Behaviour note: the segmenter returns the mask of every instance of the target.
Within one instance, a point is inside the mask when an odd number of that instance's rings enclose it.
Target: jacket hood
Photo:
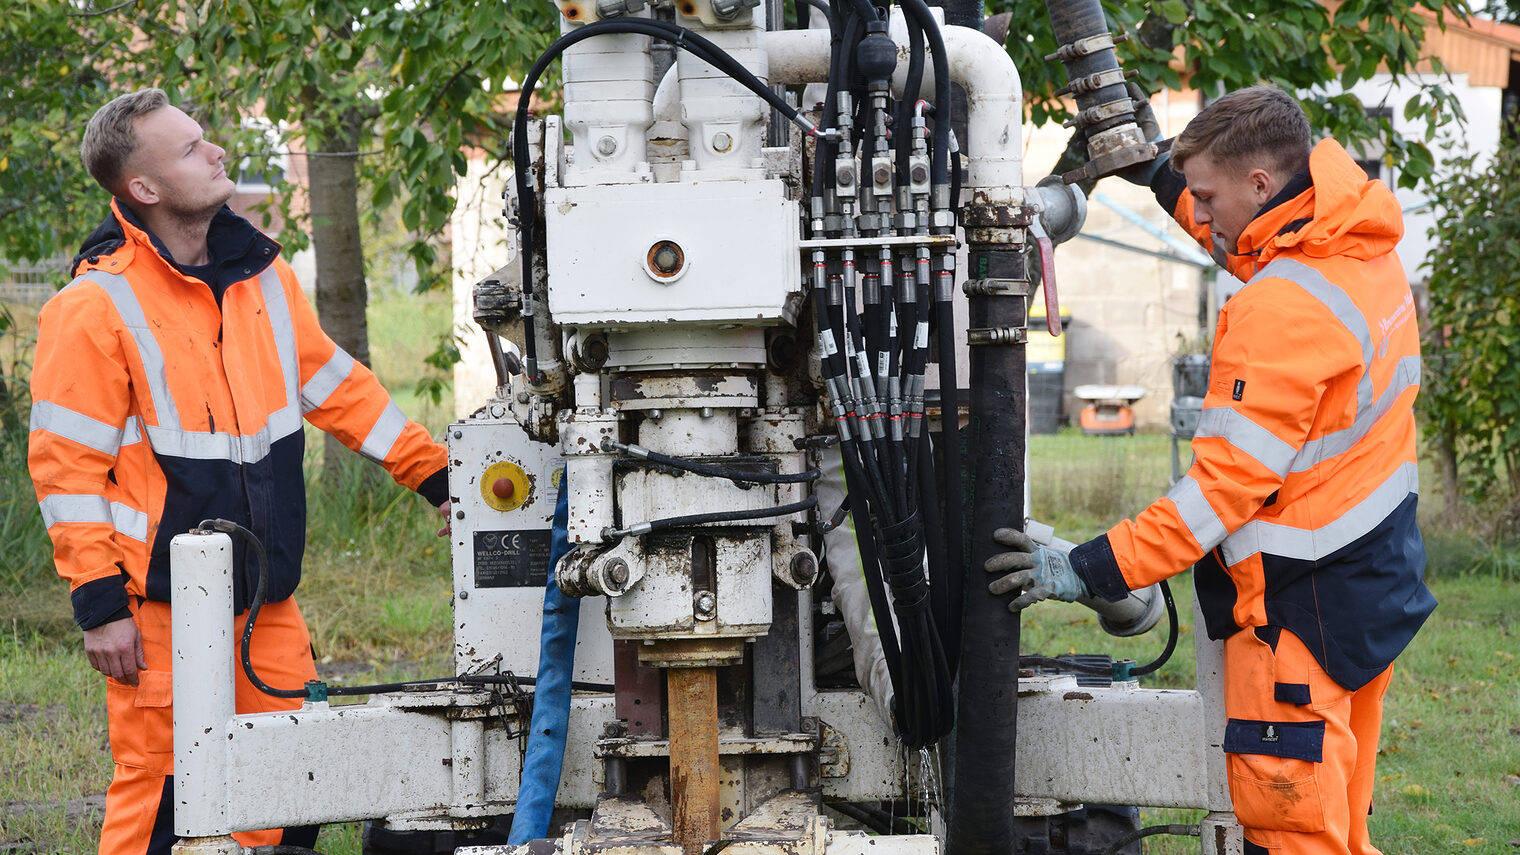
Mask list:
[[[1260,252],[1263,264],[1280,249],[1294,248],[1310,257],[1342,256],[1364,260],[1392,252],[1405,232],[1400,204],[1384,182],[1370,179],[1337,141],[1327,138],[1316,145],[1310,156],[1309,171],[1313,186],[1285,203],[1261,212],[1247,227],[1239,242],[1242,253]]]

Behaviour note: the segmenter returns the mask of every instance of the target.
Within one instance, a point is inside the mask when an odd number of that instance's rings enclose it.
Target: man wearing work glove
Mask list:
[[[1416,518],[1418,480],[1413,409],[1420,378],[1419,338],[1411,293],[1395,248],[1403,233],[1400,206],[1385,184],[1371,180],[1335,140],[1313,141],[1302,109],[1291,95],[1261,85],[1226,95],[1201,110],[1170,148],[1170,164],[1120,174],[1149,184],[1163,208],[1245,286],[1219,312],[1208,388],[1192,447],[1196,462],[1170,491],[1140,514],[1064,554],[1004,529],[996,539],[1012,550],[986,561],[993,594],[1019,593],[1009,605],[1016,611],[1042,599],[1072,600],[1089,594],[1112,601],[1194,566],[1195,595],[1210,638],[1224,642],[1225,744],[1233,808],[1245,831],[1245,855],[1375,854],[1367,832],[1384,698],[1395,660],[1436,605],[1422,578],[1425,556]]]
[[[993,532],[996,542],[1011,549],[986,560],[985,569],[990,573],[1007,573],[989,584],[988,590],[996,596],[1013,591],[1022,592],[1009,603],[1010,611],[1017,611],[1045,599],[1073,602],[1080,598],[1091,598],[1092,594],[1083,581],[1073,570],[1067,550],[1037,545],[1024,532],[1004,527]]]

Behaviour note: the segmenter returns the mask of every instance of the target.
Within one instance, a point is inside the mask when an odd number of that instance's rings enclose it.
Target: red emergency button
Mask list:
[[[515,491],[515,487],[511,479],[504,477],[496,479],[492,484],[491,489],[492,493],[499,499],[506,500],[511,498]]]

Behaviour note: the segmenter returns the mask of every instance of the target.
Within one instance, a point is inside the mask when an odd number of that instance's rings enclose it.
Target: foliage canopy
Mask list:
[[[1439,174],[1435,221],[1431,235],[1437,247],[1424,265],[1429,274],[1429,310],[1426,331],[1426,354],[1421,403],[1430,436],[1454,438],[1465,489],[1479,499],[1492,498],[1512,503],[1520,496],[1520,242],[1520,145],[1511,135],[1486,165],[1471,156],[1456,159]]]

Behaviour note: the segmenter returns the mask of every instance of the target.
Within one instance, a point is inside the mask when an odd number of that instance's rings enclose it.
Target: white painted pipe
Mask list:
[[[952,79],[966,90],[968,99],[968,139],[963,146],[971,155],[963,187],[968,191],[985,190],[998,197],[1022,185],[1022,83],[1017,69],[1003,47],[979,31],[949,25],[941,29]],[[770,83],[794,84],[818,82],[827,79],[829,56],[829,32],[820,30],[789,30],[764,33],[761,39],[769,59]],[[891,31],[901,57],[892,81],[899,94],[906,77],[906,32],[899,10],[894,9]],[[926,60],[921,92],[932,93],[934,84],[933,62]]]
[[[171,540],[172,618],[173,655],[174,833],[181,838],[213,837],[231,833],[226,811],[228,724],[235,714],[233,576],[232,544],[228,534],[179,534]]]

